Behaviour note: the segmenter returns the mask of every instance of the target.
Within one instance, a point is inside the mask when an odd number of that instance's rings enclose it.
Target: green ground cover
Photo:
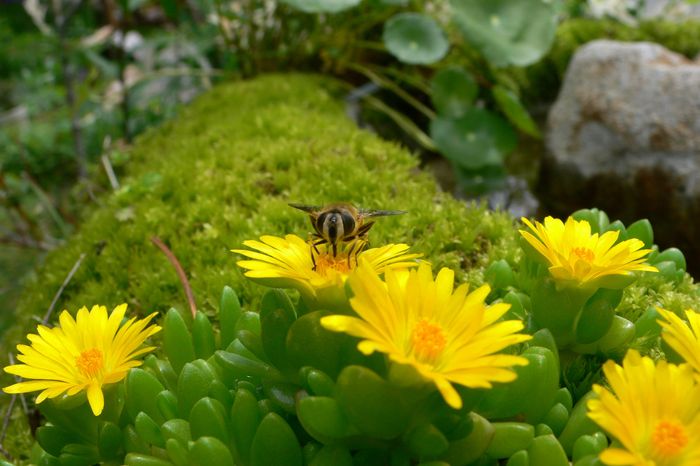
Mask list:
[[[446,266],[456,270],[458,281],[482,284],[486,265],[501,258],[516,266],[521,254],[513,219],[502,213],[487,212],[481,207],[463,203],[440,191],[432,177],[418,170],[418,159],[397,145],[358,128],[344,116],[341,87],[334,81],[310,75],[269,75],[251,81],[223,84],[197,100],[173,121],[143,135],[131,150],[121,190],[105,197],[65,246],[52,252],[25,287],[14,315],[15,325],[2,336],[2,354],[7,354],[36,324],[79,255],[86,255],[81,267],[63,293],[56,309],[75,311],[82,305],[104,304],[110,309],[124,301],[138,314],[187,308],[184,293],[172,266],[149,239],[155,235],[168,244],[189,276],[199,309],[213,316],[224,284],[236,289],[245,308],[255,309],[264,289],[245,280],[230,249],[240,247],[243,241],[265,234],[282,235],[293,232],[305,238],[310,228],[304,214],[287,206],[288,201],[315,204],[348,199],[364,207],[408,210],[408,214],[379,220],[371,236],[373,244],[406,243],[433,263],[434,270]],[[696,284],[687,276],[669,280],[662,277],[644,278],[626,290],[621,312],[635,317],[650,305],[659,304],[675,309],[700,306]],[[5,447],[17,455],[26,451],[31,441],[23,412],[16,406]],[[9,397],[3,397],[3,413]]]

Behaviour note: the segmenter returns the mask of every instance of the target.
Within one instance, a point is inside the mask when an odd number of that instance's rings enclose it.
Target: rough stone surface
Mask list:
[[[596,206],[607,211],[611,217],[627,222],[646,217],[652,221],[660,244],[678,246],[686,252],[696,271],[700,269],[700,65],[652,43],[624,43],[602,40],[589,43],[578,51],[570,64],[559,96],[549,115],[546,141],[548,152],[543,161],[538,189],[545,209],[560,214],[569,213],[577,208]]]

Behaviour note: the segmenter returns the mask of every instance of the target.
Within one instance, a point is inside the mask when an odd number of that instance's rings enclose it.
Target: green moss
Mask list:
[[[694,58],[700,51],[700,21],[694,20],[681,23],[659,20],[651,20],[643,22],[637,26],[631,26],[611,20],[599,20],[576,18],[564,22],[559,26],[554,44],[546,57],[536,64],[525,69],[512,71],[523,88],[523,96],[531,102],[553,101],[561,85],[568,64],[576,50],[585,43],[599,39],[608,39],[622,41],[643,41],[654,42],[689,58]]]
[[[262,290],[243,279],[230,248],[240,247],[243,240],[266,234],[282,235],[291,231],[305,237],[309,230],[306,216],[287,206],[287,202],[324,203],[333,200],[351,200],[365,207],[409,210],[408,215],[380,220],[372,233],[373,243],[406,242],[430,256],[438,264],[464,269],[485,264],[488,246],[507,237],[512,244],[511,220],[503,215],[487,215],[480,209],[471,209],[439,192],[431,178],[414,170],[417,160],[399,147],[360,130],[342,116],[343,106],[331,96],[335,85],[310,76],[268,77],[249,82],[222,86],[205,95],[175,121],[143,137],[132,150],[128,177],[122,180],[124,188],[103,201],[104,205],[93,213],[67,245],[51,254],[23,295],[17,310],[18,316],[41,315],[73,263],[82,252],[88,254],[82,266],[62,296],[58,307],[72,309],[97,302],[113,305],[125,301],[140,313],[184,305],[184,297],[177,276],[163,254],[151,244],[150,237],[157,236],[170,246],[189,275],[199,306],[212,309],[225,283],[238,288],[244,301],[255,300]],[[499,256],[509,253],[509,247],[493,251]]]

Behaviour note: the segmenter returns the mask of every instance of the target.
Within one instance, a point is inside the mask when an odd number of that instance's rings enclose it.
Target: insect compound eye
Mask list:
[[[343,226],[341,213],[335,212],[327,212],[320,215],[318,219],[318,224],[325,239],[326,239],[332,244],[337,242],[338,238],[342,239],[343,233]]]
[[[346,235],[350,235],[355,232],[356,225],[356,221],[354,217],[348,212],[343,212],[339,214],[342,220],[343,230]]]

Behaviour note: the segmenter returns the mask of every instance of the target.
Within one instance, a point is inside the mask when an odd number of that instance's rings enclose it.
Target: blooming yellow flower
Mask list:
[[[660,308],[656,308],[664,319],[658,321],[661,326],[664,330],[663,337],[670,347],[684,359],[696,372],[700,377],[700,314],[690,309],[684,311],[688,321],[688,325],[678,316],[673,312]]]
[[[485,300],[490,291],[489,286],[483,286],[468,294],[468,285],[462,285],[453,291],[454,272],[443,267],[434,280],[430,264],[421,264],[417,270],[403,271],[386,270],[384,283],[368,264],[361,262],[357,273],[348,278],[354,296],[349,302],[359,317],[336,315],[322,317],[321,324],[331,331],[344,332],[362,339],[358,345],[359,352],[370,354],[376,351],[384,353],[394,362],[412,367],[425,379],[435,384],[448,405],[456,409],[462,407],[462,401],[452,383],[474,388],[490,388],[493,382],[509,382],[517,377],[511,366],[527,364],[527,360],[519,356],[496,353],[511,345],[529,340],[531,336],[515,333],[523,329],[523,322],[515,320],[496,322],[511,307],[504,303],[487,306]]]
[[[536,221],[534,225],[525,218],[521,219],[531,231],[519,230],[520,234],[550,263],[549,271],[556,280],[575,282],[579,284],[587,284],[607,276],[616,275],[628,275],[634,271],[648,271],[657,272],[656,268],[645,263],[645,257],[652,250],[643,248],[644,242],[634,238],[615,244],[619,236],[619,231],[609,231],[600,235],[591,233],[591,226],[586,220],[578,221],[569,216],[565,224],[559,219],[545,217],[544,225]]]
[[[366,249],[357,256],[353,253],[348,257],[349,245],[338,252],[337,256],[333,257],[327,244],[318,247],[319,255],[314,252],[315,268],[311,255],[311,247],[309,243],[298,236],[290,234],[283,238],[272,236],[262,236],[260,241],[249,240],[242,243],[250,249],[234,249],[233,251],[252,260],[241,260],[236,263],[246,270],[245,275],[267,286],[298,289],[304,297],[316,303],[337,303],[345,300],[344,284],[348,277],[355,269],[359,260],[365,260],[376,272],[381,273],[388,269],[396,268],[403,269],[417,265],[415,259],[421,255],[407,253],[409,246],[402,244],[392,244],[377,248]]]
[[[40,324],[37,329],[39,334],[31,334],[27,336],[32,345],[18,345],[18,360],[24,363],[4,367],[5,372],[33,380],[18,383],[2,389],[7,393],[13,394],[43,390],[37,397],[36,403],[64,394],[73,395],[85,390],[90,407],[96,416],[101,414],[104,406],[103,385],[117,382],[124,378],[129,369],[140,365],[141,361],[134,358],[154,349],[154,347],[139,348],[146,339],[160,330],[157,325],[146,326],[156,313],[140,320],[133,318],[121,325],[127,306],[123,304],[116,307],[108,317],[106,307],[94,305],[89,312],[86,307],[79,309],[75,321],[68,311],[63,311],[59,318],[59,327],[49,328]]]
[[[692,368],[686,364],[678,366],[660,360],[656,365],[650,357],[642,357],[635,350],[629,350],[621,367],[612,361],[606,362],[603,369],[612,391],[597,385],[592,388],[598,397],[588,401],[588,416],[618,441],[600,454],[601,461],[607,465],[654,466],[691,466],[700,465],[700,385],[694,380]]]

